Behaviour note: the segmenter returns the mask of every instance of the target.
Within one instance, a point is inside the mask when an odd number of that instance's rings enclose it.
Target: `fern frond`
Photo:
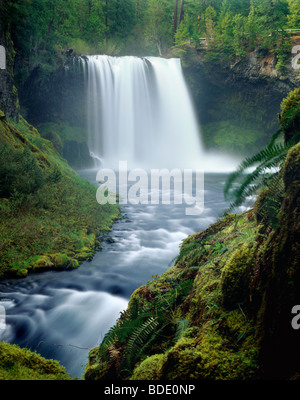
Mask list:
[[[127,343],[125,354],[126,363],[129,370],[134,366],[135,359],[137,361],[137,356],[140,352],[141,349],[145,348],[146,345],[158,325],[158,318],[150,317],[139,327],[132,333]]]
[[[235,208],[241,205],[246,199],[248,197],[252,196],[260,190],[265,184],[266,179],[269,179],[272,174],[270,171],[273,169],[281,169],[289,149],[293,144],[294,140],[289,142],[288,144],[282,143],[275,143],[281,132],[279,129],[272,137],[268,146],[255,155],[249,158],[246,158],[239,166],[237,170],[230,174],[226,183],[224,190],[225,199],[235,199],[229,206],[226,212],[230,212]],[[247,174],[246,170],[252,167],[256,167],[253,171]],[[238,180],[241,181],[237,188],[234,188],[234,185]]]
[[[176,319],[177,328],[176,331],[174,338],[174,342],[176,343],[182,336],[184,332],[188,327],[190,321],[187,319],[181,320],[183,319]]]

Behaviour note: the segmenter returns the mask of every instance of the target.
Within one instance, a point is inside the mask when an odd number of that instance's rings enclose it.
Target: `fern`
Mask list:
[[[287,154],[290,148],[299,141],[300,131],[296,134],[286,143],[276,143],[280,135],[283,131],[280,128],[272,137],[267,147],[252,157],[245,159],[239,166],[237,170],[230,174],[225,185],[224,191],[225,199],[228,200],[233,200],[227,210],[229,212],[244,203],[247,198],[256,195],[260,189],[267,186],[272,188],[272,181],[283,165]],[[254,167],[253,172],[246,173],[247,170]],[[271,172],[274,168],[277,172]],[[234,187],[237,183],[238,187]],[[273,193],[277,193],[275,189]]]
[[[157,317],[150,317],[139,327],[131,334],[126,347],[125,354],[126,365],[129,370],[132,369],[136,361],[148,346],[151,339],[159,323]]]
[[[176,331],[174,338],[174,342],[176,343],[182,336],[184,332],[188,327],[189,323],[189,321],[188,319],[184,319],[184,320],[178,318],[176,321],[177,328]]]

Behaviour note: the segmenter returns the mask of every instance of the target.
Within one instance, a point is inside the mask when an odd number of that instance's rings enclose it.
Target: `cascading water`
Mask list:
[[[87,75],[88,109],[88,143],[90,150],[96,158],[101,159],[104,166],[115,168],[120,160],[127,161],[129,168],[141,167],[146,168],[184,168],[193,167],[199,163],[203,154],[199,131],[192,104],[184,79],[179,59],[166,59],[153,57],[141,58],[131,56],[121,57],[114,57],[102,55],[89,57],[84,69]]]
[[[208,174],[205,184],[205,208],[199,217],[182,212],[186,205],[171,203],[167,207],[162,204],[149,204],[123,205],[126,216],[115,223],[110,240],[102,240],[102,251],[97,253],[92,261],[83,263],[79,269],[68,271],[50,271],[31,275],[24,280],[10,280],[0,283],[0,306],[6,310],[5,329],[0,329],[0,339],[36,350],[46,357],[58,359],[73,376],[81,376],[87,361],[89,350],[99,344],[107,331],[115,322],[120,312],[124,310],[133,291],[155,276],[164,272],[178,253],[179,244],[187,236],[205,228],[214,221],[226,207],[222,190],[225,180],[224,174]],[[179,60],[170,59],[123,57],[92,56],[84,63],[88,86],[89,147],[95,158],[100,160],[105,167],[112,168],[121,160],[127,161],[129,167],[156,168],[191,168],[196,164],[207,170],[208,165],[224,173],[227,160],[232,166],[232,161],[203,151],[193,108],[184,81]],[[94,170],[85,170],[80,173],[96,185]]]

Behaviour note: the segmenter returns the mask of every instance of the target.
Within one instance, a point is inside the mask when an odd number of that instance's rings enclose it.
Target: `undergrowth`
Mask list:
[[[0,169],[0,180],[1,184],[0,197],[0,276],[12,275],[21,277],[26,276],[29,270],[40,271],[50,268],[66,268],[77,267],[82,260],[91,258],[95,251],[100,245],[99,235],[110,230],[113,220],[119,216],[119,209],[117,205],[99,205],[96,200],[96,187],[79,176],[58,153],[50,142],[41,138],[38,131],[21,118],[19,123],[10,123],[6,120],[1,120],[0,152],[1,156]]]

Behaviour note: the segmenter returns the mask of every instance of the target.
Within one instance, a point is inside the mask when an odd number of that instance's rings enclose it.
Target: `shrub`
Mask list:
[[[38,164],[36,159],[31,152],[29,147],[27,145],[24,150],[18,149],[14,149],[4,143],[0,143],[0,197],[19,199],[22,202],[27,199],[40,188],[44,185],[45,181],[43,171]]]

